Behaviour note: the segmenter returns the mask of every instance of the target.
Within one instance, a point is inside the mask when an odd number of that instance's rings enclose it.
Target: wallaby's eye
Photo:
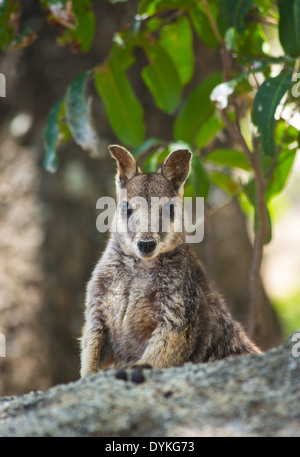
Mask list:
[[[121,216],[125,218],[129,218],[132,214],[133,213],[133,209],[130,207],[128,202],[122,202],[120,206],[120,210]]]
[[[164,205],[163,210],[166,216],[169,216],[171,220],[174,220],[175,212],[175,207],[174,203],[166,203],[168,204]]]

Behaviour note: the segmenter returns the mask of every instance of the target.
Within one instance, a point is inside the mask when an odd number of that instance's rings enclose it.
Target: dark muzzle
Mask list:
[[[151,238],[153,239],[145,240],[139,240],[137,244],[138,245],[138,249],[143,253],[149,253],[153,252],[155,248],[157,243],[155,239]]]

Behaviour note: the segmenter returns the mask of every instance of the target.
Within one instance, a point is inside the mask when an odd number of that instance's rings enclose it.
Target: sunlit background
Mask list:
[[[274,221],[272,241],[265,249],[265,255],[263,263],[262,274],[266,289],[280,317],[283,327],[285,336],[289,336],[294,331],[300,328],[300,197],[300,155],[298,150],[293,169],[286,188],[282,194],[274,198],[270,207],[272,216]]]

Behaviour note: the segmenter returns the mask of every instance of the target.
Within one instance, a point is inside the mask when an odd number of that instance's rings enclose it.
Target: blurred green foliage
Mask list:
[[[300,309],[299,305],[300,301],[300,291],[297,292],[280,299],[278,298],[273,298],[273,304],[278,315],[282,326],[283,332],[285,338],[289,337],[289,336],[300,328]]]

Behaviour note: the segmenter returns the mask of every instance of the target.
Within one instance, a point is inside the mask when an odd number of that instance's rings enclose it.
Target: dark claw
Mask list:
[[[132,373],[131,377],[131,381],[135,383],[143,383],[145,380],[145,378],[141,370],[139,369],[135,369]]]
[[[119,369],[116,373],[115,375],[116,379],[120,379],[126,381],[127,381],[128,378],[127,375],[126,371],[123,369]]]

